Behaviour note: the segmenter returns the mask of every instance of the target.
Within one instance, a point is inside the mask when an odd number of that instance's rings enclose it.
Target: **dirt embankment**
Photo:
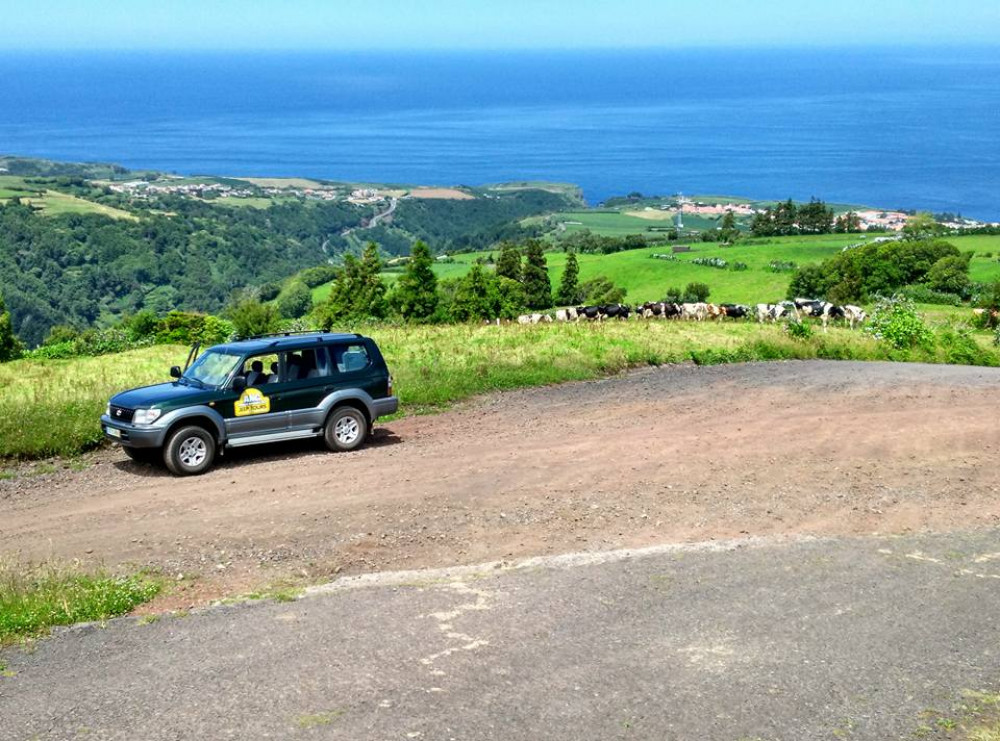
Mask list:
[[[751,535],[890,533],[992,526],[1000,523],[1000,473],[996,465],[1000,436],[1000,370],[961,367],[817,362],[650,369],[610,380],[491,395],[441,415],[403,419],[381,426],[369,446],[352,454],[331,455],[312,445],[239,451],[206,476],[179,480],[156,468],[131,463],[118,450],[99,453],[89,469],[0,481],[0,550],[32,559],[53,558],[151,566],[198,579],[171,600],[194,603],[222,594],[249,590],[290,578],[316,580],[344,572],[446,565],[539,554]]]

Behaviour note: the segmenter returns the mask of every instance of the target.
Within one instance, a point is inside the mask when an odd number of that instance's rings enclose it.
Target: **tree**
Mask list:
[[[838,233],[856,233],[861,231],[861,221],[859,215],[853,211],[850,211],[838,217],[835,222],[834,231]]]
[[[0,294],[0,362],[7,362],[19,358],[23,352],[23,348],[13,329],[11,315],[7,308],[2,296]]]
[[[404,319],[414,321],[427,321],[434,315],[439,303],[437,284],[437,278],[432,269],[433,259],[428,245],[422,241],[417,241],[412,248],[410,258],[392,296],[392,302],[396,310]]]
[[[580,284],[580,291],[583,301],[591,305],[598,305],[618,303],[623,301],[627,292],[624,288],[617,286],[605,276],[601,275]]]
[[[801,233],[823,234],[831,232],[834,222],[834,213],[832,209],[827,207],[823,201],[813,198],[809,203],[802,206],[797,210],[797,231]]]
[[[942,230],[941,226],[936,222],[932,214],[928,212],[918,212],[909,218],[901,233],[904,239],[913,241],[931,238],[940,234]]]
[[[312,297],[311,292],[307,285],[300,280],[295,280],[280,293],[277,300],[277,308],[282,317],[289,319],[297,319],[308,313],[312,307]]]
[[[579,269],[577,258],[574,252],[570,251],[567,256],[565,268],[560,283],[556,299],[557,303],[564,306],[573,305],[577,304],[581,299],[578,283]]]
[[[542,241],[535,239],[526,241],[525,250],[525,263],[522,269],[521,283],[524,288],[526,306],[531,309],[546,309],[552,307],[551,283],[548,275]]]
[[[693,303],[706,302],[710,294],[710,288],[707,284],[700,282],[691,282],[686,287],[684,293],[687,302]]]
[[[369,242],[364,251],[360,264],[358,294],[354,301],[356,315],[363,317],[382,318],[386,316],[388,308],[386,297],[387,288],[381,277],[382,264],[378,254],[377,245],[373,242]]]
[[[514,280],[520,281],[522,276],[521,261],[521,253],[517,246],[510,242],[504,242],[501,246],[500,254],[496,262],[495,271],[497,276],[505,277]]]
[[[458,321],[470,321],[494,318],[494,308],[498,298],[494,295],[496,286],[480,265],[474,264],[468,273],[459,281],[451,307],[452,318]]]
[[[381,264],[375,243],[371,242],[367,245],[360,261],[352,255],[345,255],[343,265],[337,278],[334,282],[328,299],[316,311],[316,319],[322,329],[329,330],[339,321],[355,321],[371,318],[383,318],[387,312],[386,287],[381,277]]]
[[[927,274],[927,284],[930,289],[946,293],[956,294],[964,298],[968,295],[971,283],[968,273],[972,253],[966,253],[961,255],[942,258],[933,264]]]
[[[274,304],[261,302],[258,290],[252,288],[248,288],[237,292],[234,296],[226,311],[227,316],[232,322],[237,336],[243,338],[273,333],[278,330],[280,317]]]
[[[720,241],[728,243],[734,242],[739,237],[739,231],[736,225],[735,215],[731,209],[727,209],[722,221],[721,227],[719,233],[719,237]]]

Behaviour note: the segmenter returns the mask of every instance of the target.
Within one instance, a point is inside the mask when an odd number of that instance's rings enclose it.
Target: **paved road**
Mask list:
[[[952,708],[964,690],[994,687],[1000,673],[1000,530],[971,534],[774,542],[662,548],[631,555],[566,557],[444,576],[440,571],[356,578],[290,603],[263,603],[216,608],[142,625],[131,619],[62,633],[28,654],[12,648],[2,654],[16,676],[0,679],[0,738],[174,739],[189,738],[470,739],[880,739],[903,738]]]

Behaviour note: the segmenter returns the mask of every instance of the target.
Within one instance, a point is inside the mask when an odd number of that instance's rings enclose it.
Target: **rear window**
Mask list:
[[[332,365],[337,373],[349,373],[366,369],[371,365],[371,359],[364,344],[356,343],[355,344],[335,345],[330,347]]]

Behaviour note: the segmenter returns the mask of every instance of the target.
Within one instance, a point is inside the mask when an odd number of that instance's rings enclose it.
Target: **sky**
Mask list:
[[[682,3],[671,0],[630,0],[626,3],[592,0],[34,0],[5,3],[1,18],[6,50],[116,50],[139,49],[221,50],[246,49],[274,50],[541,49],[721,46],[877,45],[995,43],[1000,24],[1000,3],[995,0],[694,0]]]

